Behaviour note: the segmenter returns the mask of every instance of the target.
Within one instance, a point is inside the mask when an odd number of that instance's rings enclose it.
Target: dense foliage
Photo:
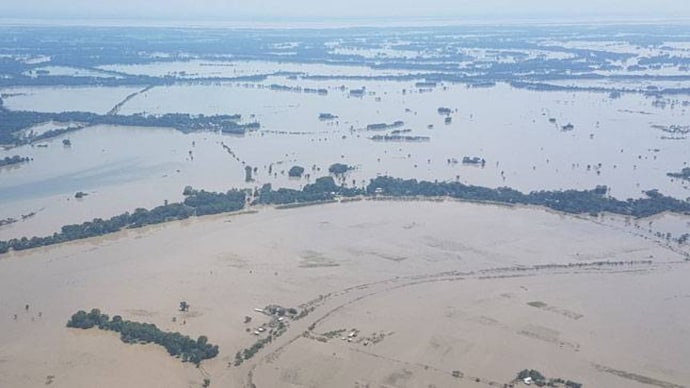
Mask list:
[[[680,200],[662,195],[654,190],[646,192],[647,198],[620,200],[606,196],[607,187],[600,186],[593,190],[536,191],[525,194],[510,188],[498,188],[494,189],[477,186],[467,185],[457,182],[434,182],[398,179],[389,177],[378,177],[370,182],[366,190],[368,195],[379,194],[393,196],[428,196],[432,197],[447,196],[460,199],[517,204],[539,205],[563,212],[579,214],[607,212],[638,217],[645,217],[667,211],[682,213],[690,212],[690,202]]]
[[[353,168],[351,167],[346,164],[339,163],[335,163],[331,165],[330,165],[328,170],[330,174],[338,175],[342,175],[348,172],[348,171]]]
[[[684,167],[680,172],[672,173],[668,173],[666,174],[670,177],[688,180],[690,180],[690,167]]]
[[[540,386],[549,386],[553,387],[558,386],[564,386],[567,388],[581,388],[582,384],[570,380],[566,380],[561,378],[546,378],[543,374],[536,370],[530,370],[526,369],[519,372],[517,376],[519,380],[530,378],[535,385]]]
[[[350,197],[363,194],[360,189],[347,188],[337,185],[331,176],[316,179],[314,183],[305,185],[303,189],[299,190],[283,188],[277,190],[273,190],[271,184],[265,184],[259,189],[257,198],[255,199],[254,204],[271,204],[278,205],[296,203],[323,201],[333,200],[337,196],[341,196]]]
[[[183,203],[176,203],[159,206],[150,210],[139,208],[132,213],[128,212],[106,219],[97,218],[81,224],[64,225],[60,231],[50,236],[14,239],[7,241],[0,241],[0,253],[4,253],[11,249],[16,251],[50,245],[112,233],[129,228],[136,228],[176,220],[186,219],[193,215],[204,215],[235,211],[243,209],[246,201],[246,195],[243,191],[232,190],[225,193],[212,193],[190,189],[185,191],[188,195]]]
[[[18,164],[30,161],[31,159],[27,157],[22,157],[18,155],[15,155],[11,157],[6,157],[2,159],[0,159],[0,167],[11,165]]]
[[[432,140],[427,136],[416,136],[394,135],[375,135],[370,138],[371,140],[379,142],[424,142]]]
[[[337,118],[339,117],[330,113],[320,113],[318,117],[319,117],[320,120],[332,120]]]
[[[75,122],[84,125],[109,125],[174,128],[184,132],[190,132],[204,130],[218,130],[225,133],[242,134],[249,130],[259,129],[260,125],[257,121],[245,124],[239,124],[240,115],[218,115],[208,116],[200,115],[196,116],[180,113],[172,113],[161,115],[104,115],[86,112],[69,112],[53,113],[22,111],[13,111],[0,107],[0,144],[20,144],[24,142],[34,142],[82,128],[80,126],[48,131],[38,136],[27,139],[22,139],[15,136],[15,132],[49,121],[62,122]]]
[[[238,211],[244,208],[246,199],[246,193],[236,190],[231,190],[225,193],[218,193],[202,191],[194,191],[185,197],[184,205],[194,209],[196,215],[201,215],[216,214],[226,212]]]
[[[67,323],[67,327],[73,328],[88,329],[95,327],[104,330],[114,331],[120,333],[120,337],[123,342],[132,344],[139,343],[154,343],[164,347],[170,355],[181,358],[183,362],[192,362],[198,366],[202,360],[213,358],[217,356],[219,352],[218,346],[210,344],[206,336],[200,336],[196,341],[189,337],[178,333],[165,332],[159,329],[156,325],[123,320],[121,316],[116,315],[111,318],[97,309],[93,309],[88,313],[80,310],[72,316]]]
[[[299,166],[292,166],[288,172],[288,176],[291,177],[301,177],[303,174],[305,170],[303,167]]]
[[[245,165],[245,182],[252,182],[253,180],[252,175],[252,171],[253,171],[252,167],[247,165],[246,167]]]
[[[646,191],[647,198],[620,200],[607,196],[608,188],[601,185],[592,190],[534,191],[527,194],[505,187],[495,189],[452,182],[435,182],[399,179],[390,177],[379,177],[372,179],[366,189],[350,188],[338,185],[332,175],[317,179],[300,190],[281,188],[275,191],[269,183],[254,192],[252,205],[281,205],[328,201],[334,200],[338,197],[371,196],[378,195],[396,197],[416,196],[431,197],[449,197],[472,201],[514,204],[536,205],[568,213],[579,214],[588,213],[594,215],[605,212],[642,218],[668,211],[690,214],[690,202],[666,196],[655,190]],[[232,190],[225,193],[199,191],[187,186],[184,191],[185,199],[183,203],[168,204],[151,209],[137,209],[132,213],[127,212],[105,220],[99,218],[80,224],[62,226],[61,231],[50,236],[15,239],[0,242],[0,254],[11,250],[21,250],[44,246],[116,232],[126,228],[135,228],[175,220],[184,219],[194,215],[206,215],[242,210],[248,202],[245,191]],[[332,166],[345,166],[332,169],[339,172],[350,168],[346,165],[336,164]],[[687,238],[680,237],[679,242],[685,242]]]
[[[390,124],[386,123],[380,123],[370,124],[366,126],[367,130],[384,130],[402,127],[405,123],[402,121],[396,121]]]

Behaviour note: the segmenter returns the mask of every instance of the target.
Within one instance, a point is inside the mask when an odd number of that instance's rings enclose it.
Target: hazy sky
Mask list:
[[[417,0],[413,1],[407,0],[0,0],[0,16],[8,18],[89,18],[116,19],[120,18],[198,20],[208,19],[219,20],[250,20],[254,18],[268,20],[368,18],[460,18],[540,18],[555,17],[560,19],[569,18],[685,18],[690,18],[690,0]]]

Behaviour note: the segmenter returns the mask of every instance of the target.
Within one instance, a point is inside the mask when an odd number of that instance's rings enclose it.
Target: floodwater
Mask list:
[[[2,90],[3,100],[8,109],[20,111],[54,112],[75,111],[84,111],[105,114],[127,96],[144,88],[121,87],[111,88],[92,87],[17,87]]]
[[[119,65],[110,65],[100,66],[99,69],[110,71],[115,71],[134,75],[161,76],[171,75],[182,78],[207,77],[233,77],[272,74],[278,72],[288,72],[313,75],[364,76],[384,76],[409,74],[409,72],[394,69],[388,70],[373,69],[367,66],[333,65],[325,67],[324,65],[289,62],[290,58],[286,58],[286,62],[244,61],[218,61],[198,60],[163,62],[157,62],[145,64]]]
[[[36,213],[34,217],[0,228],[0,239],[53,233],[62,225],[163,204],[165,200],[180,201],[184,186],[221,191],[270,183],[275,187],[299,187],[327,173],[328,165],[339,161],[356,167],[345,180],[346,185],[364,186],[369,179],[381,175],[432,180],[453,180],[490,187],[508,186],[522,191],[592,188],[598,185],[609,185],[611,195],[618,198],[641,197],[643,190],[656,189],[675,198],[690,198],[690,183],[667,177],[668,172],[680,171],[688,163],[688,136],[672,135],[652,126],[684,125],[687,121],[687,108],[682,104],[658,105],[654,99],[632,93],[613,100],[605,93],[527,91],[501,84],[488,88],[470,88],[461,84],[446,84],[420,91],[413,82],[381,81],[309,80],[275,76],[261,82],[215,82],[156,87],[129,100],[119,114],[183,112],[193,114],[241,114],[243,122],[258,120],[263,128],[242,137],[207,132],[186,134],[170,129],[136,128],[100,126],[87,128],[42,143],[48,147],[26,146],[0,152],[0,158],[17,154],[34,158],[33,162],[0,170],[0,219]],[[104,113],[139,88],[25,88],[1,90],[6,108],[45,111],[89,111]],[[369,137],[389,131],[366,131],[366,125],[403,120],[407,135],[429,137],[425,142],[374,142]],[[329,90],[327,95],[270,89],[270,84]],[[287,172],[292,165],[304,166],[311,179],[288,179]],[[485,158],[484,168],[460,163],[464,156]],[[256,167],[255,182],[244,183],[244,165]],[[436,110],[446,106],[453,111],[450,125]],[[338,115],[336,120],[319,121],[319,112]],[[365,88],[364,97],[352,97],[349,90]],[[187,71],[193,73],[206,66],[193,62]],[[322,66],[311,73],[329,74],[329,66]],[[80,200],[73,199],[78,190],[90,195]],[[63,138],[70,138],[72,147],[62,146]],[[232,150],[236,158],[223,148],[222,143]],[[570,123],[573,130],[561,130]]]
[[[645,381],[657,382],[656,387],[683,387],[689,382],[690,333],[686,327],[690,316],[690,269],[683,255],[647,240],[585,220],[537,209],[453,202],[364,201],[286,210],[263,208],[258,213],[238,216],[220,215],[147,227],[73,243],[8,254],[0,262],[0,360],[0,379],[2,387],[32,386],[71,387],[97,386],[105,388],[199,386],[202,378],[211,378],[214,387],[245,387],[249,371],[254,371],[255,385],[263,387],[354,387],[364,381],[373,386],[434,387],[501,387],[524,368],[535,368],[548,376],[576,380],[586,387],[649,388]],[[162,330],[196,337],[203,334],[221,349],[218,357],[203,362],[203,377],[194,365],[170,357],[160,345],[124,345],[115,333],[65,329],[65,322],[75,311],[94,307],[129,320],[154,324]],[[313,309],[305,318],[289,322],[289,329],[240,366],[227,367],[236,352],[252,346],[258,338],[250,333],[270,319],[252,309],[272,304]],[[318,342],[314,336],[342,329],[358,330],[358,338],[348,342],[337,337]],[[185,314],[176,310],[180,300],[189,301],[193,309]],[[389,378],[405,368],[407,378],[394,385]],[[385,333],[384,339],[362,343],[376,333]],[[461,369],[464,379],[453,378],[450,371]],[[588,265],[606,262],[628,262],[624,265]],[[243,316],[254,318],[243,324]]]

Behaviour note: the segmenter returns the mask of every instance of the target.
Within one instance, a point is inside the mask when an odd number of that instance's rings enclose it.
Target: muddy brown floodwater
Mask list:
[[[690,267],[682,252],[614,226],[534,208],[482,205],[457,202],[406,202],[362,201],[282,210],[261,207],[258,213],[197,218],[0,257],[0,386],[87,386],[97,379],[99,386],[189,387],[210,378],[213,386],[258,387],[322,386],[337,387],[392,386],[500,386],[511,381],[519,370],[532,367],[549,376],[570,379],[591,387],[687,387],[690,377],[686,361],[690,356],[690,335],[685,327],[690,318]],[[171,357],[157,345],[126,345],[113,333],[67,329],[64,323],[75,310],[93,308],[195,337],[203,334],[220,347],[220,356],[203,362],[200,370]],[[303,319],[288,321],[288,330],[239,367],[230,366],[237,351],[251,346],[258,338],[250,333],[269,318],[253,310],[272,303],[310,311]],[[177,308],[182,299],[192,305],[189,313],[180,313]],[[244,316],[254,318],[245,325]]]

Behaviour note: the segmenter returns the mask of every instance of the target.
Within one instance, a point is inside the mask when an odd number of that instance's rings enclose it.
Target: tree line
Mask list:
[[[237,114],[229,115],[192,115],[184,113],[170,113],[162,115],[145,115],[141,114],[127,115],[105,115],[87,112],[62,112],[58,113],[23,111],[12,111],[0,106],[0,144],[12,144],[19,145],[32,142],[59,135],[82,127],[72,127],[65,129],[52,130],[32,138],[22,138],[17,136],[15,132],[49,121],[62,122],[74,122],[79,123],[83,126],[104,125],[172,128],[185,132],[190,132],[206,130],[218,130],[224,133],[239,134],[244,134],[248,131],[260,128],[260,123],[256,122],[240,124],[241,115]]]
[[[22,157],[18,155],[13,155],[15,156],[9,157],[9,156],[2,159],[0,159],[0,167],[28,162],[31,160],[29,157]]]
[[[210,344],[206,336],[201,336],[196,340],[176,332],[166,332],[161,330],[154,324],[136,322],[125,320],[117,314],[111,318],[94,307],[89,313],[81,310],[71,316],[66,325],[70,328],[89,329],[95,327],[104,330],[118,332],[122,341],[130,344],[145,343],[154,343],[164,347],[170,355],[179,358],[184,362],[191,362],[198,366],[204,360],[216,357],[219,352],[218,346]]]
[[[561,378],[546,378],[543,374],[536,370],[530,370],[526,369],[521,371],[517,375],[517,380],[523,380],[529,378],[535,385],[540,386],[548,386],[552,387],[561,386],[561,384],[567,388],[581,388],[582,384],[574,381],[568,380]]]
[[[690,202],[663,195],[656,190],[645,191],[646,198],[620,200],[607,196],[608,186],[598,186],[593,190],[535,191],[526,194],[508,187],[490,188],[463,184],[459,182],[418,181],[414,179],[407,180],[389,177],[376,177],[365,188],[347,187],[337,184],[332,175],[316,179],[314,183],[305,185],[301,190],[282,188],[275,190],[268,183],[253,192],[251,205],[283,205],[334,200],[338,197],[377,196],[404,197],[411,196],[434,197],[448,197],[472,201],[541,206],[566,213],[595,215],[605,212],[642,218],[668,211],[678,213],[690,214]],[[166,204],[149,210],[141,208],[112,217],[106,220],[98,218],[81,224],[67,225],[51,236],[14,239],[0,242],[0,253],[6,253],[11,249],[17,251],[112,233],[129,228],[134,228],[196,216],[243,210],[247,204],[247,191],[231,190],[225,193],[208,192],[187,187],[184,191],[185,199],[182,203]]]
[[[493,189],[479,186],[466,185],[459,182],[440,182],[418,181],[414,179],[405,180],[389,177],[377,177],[370,182],[366,189],[366,195],[407,196],[446,197],[477,201],[486,201],[513,204],[537,205],[568,213],[579,214],[589,213],[594,214],[606,212],[642,218],[667,211],[679,213],[690,213],[690,202],[685,201],[666,196],[655,190],[645,191],[647,198],[620,200],[607,196],[608,186],[599,186],[591,190],[577,190],[533,191],[527,194],[505,187]]]
[[[337,185],[333,177],[328,176],[317,178],[314,183],[305,185],[301,190],[282,188],[273,191],[271,184],[265,184],[257,191],[252,205],[260,204],[273,205],[281,205],[295,203],[326,201],[333,200],[337,196],[351,197],[364,194],[363,190],[355,188],[348,188]]]
[[[690,167],[685,167],[679,172],[673,172],[667,173],[667,176],[686,180],[690,180]]]
[[[203,191],[198,191],[190,188],[185,190],[186,198],[182,203],[165,204],[151,209],[138,208],[133,212],[128,212],[105,219],[98,218],[79,224],[65,225],[57,232],[50,236],[13,239],[6,241],[0,241],[0,253],[4,253],[12,249],[17,251],[55,244],[113,233],[126,229],[136,228],[170,221],[186,219],[194,215],[198,216],[243,210],[246,200],[246,193],[242,191],[232,190],[225,193],[214,193]]]

